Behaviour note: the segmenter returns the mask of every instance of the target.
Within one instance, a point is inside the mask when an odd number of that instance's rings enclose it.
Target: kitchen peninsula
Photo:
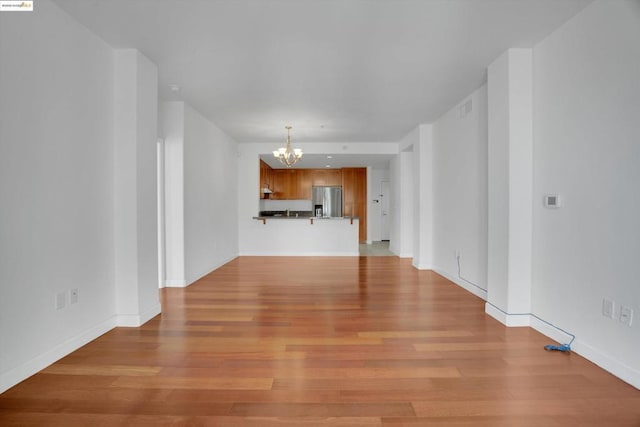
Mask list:
[[[311,200],[313,187],[320,186],[324,187],[337,186],[342,186],[342,216],[359,217],[359,228],[358,239],[362,242],[367,241],[367,170],[363,167],[355,167],[336,169],[314,169],[294,168],[274,169],[260,159],[259,168],[259,178],[257,188],[260,200]],[[311,205],[308,209],[315,215],[315,207]],[[305,208],[297,209],[293,206],[286,206],[294,210],[308,210]],[[260,211],[266,210],[261,208]]]
[[[359,242],[366,239],[366,168],[320,169],[303,169],[297,168],[273,169],[263,161],[260,161],[259,178],[256,182],[259,196],[257,208],[251,223],[245,223],[245,231],[251,238],[247,239],[243,251],[243,255],[269,256],[359,256]]]
[[[356,217],[332,217],[284,216],[256,216],[253,236],[254,248],[245,255],[305,256],[358,256],[359,252],[358,228],[360,220]]]

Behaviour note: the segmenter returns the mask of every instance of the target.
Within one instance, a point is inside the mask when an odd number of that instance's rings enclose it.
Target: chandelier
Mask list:
[[[297,148],[293,149],[291,148],[290,137],[290,132],[291,126],[286,126],[287,132],[287,142],[286,147],[282,147],[275,151],[273,151],[273,155],[280,160],[280,162],[288,167],[293,166],[303,155],[302,150]]]

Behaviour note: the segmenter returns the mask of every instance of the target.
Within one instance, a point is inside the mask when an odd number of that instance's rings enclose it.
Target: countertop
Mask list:
[[[268,216],[255,216],[251,218],[258,220],[270,220],[274,219],[279,220],[283,219],[286,220],[346,220],[359,219],[359,217],[352,217],[348,216],[338,217],[327,217],[305,216],[296,216],[292,215],[288,216],[284,215],[272,215]]]

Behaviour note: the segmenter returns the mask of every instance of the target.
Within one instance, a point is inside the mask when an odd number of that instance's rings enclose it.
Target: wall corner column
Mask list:
[[[533,146],[532,121],[532,49],[509,49],[490,65],[488,71],[488,217],[488,297],[486,312],[508,326],[528,326],[530,321],[532,269],[532,214]]]
[[[429,124],[423,124],[418,126],[419,134],[419,138],[416,156],[414,173],[416,178],[415,181],[414,227],[415,237],[414,243],[413,266],[418,269],[429,269],[433,268],[433,166],[432,162],[433,156],[433,125]]]
[[[161,312],[158,289],[157,194],[156,190],[157,138],[157,67],[135,49],[124,49],[115,51],[114,145],[115,149],[114,168],[115,213],[114,245],[115,257],[116,323],[120,326],[139,326]]]

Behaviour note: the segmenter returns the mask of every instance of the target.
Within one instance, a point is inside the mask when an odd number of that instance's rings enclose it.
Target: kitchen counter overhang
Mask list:
[[[333,220],[348,220],[351,225],[353,225],[354,221],[359,219],[359,217],[351,217],[347,216],[341,217],[328,217],[306,216],[297,216],[275,215],[270,215],[266,216],[257,216],[252,219],[262,221],[265,225],[267,220],[303,220],[310,221],[310,225],[314,223],[314,221]]]

